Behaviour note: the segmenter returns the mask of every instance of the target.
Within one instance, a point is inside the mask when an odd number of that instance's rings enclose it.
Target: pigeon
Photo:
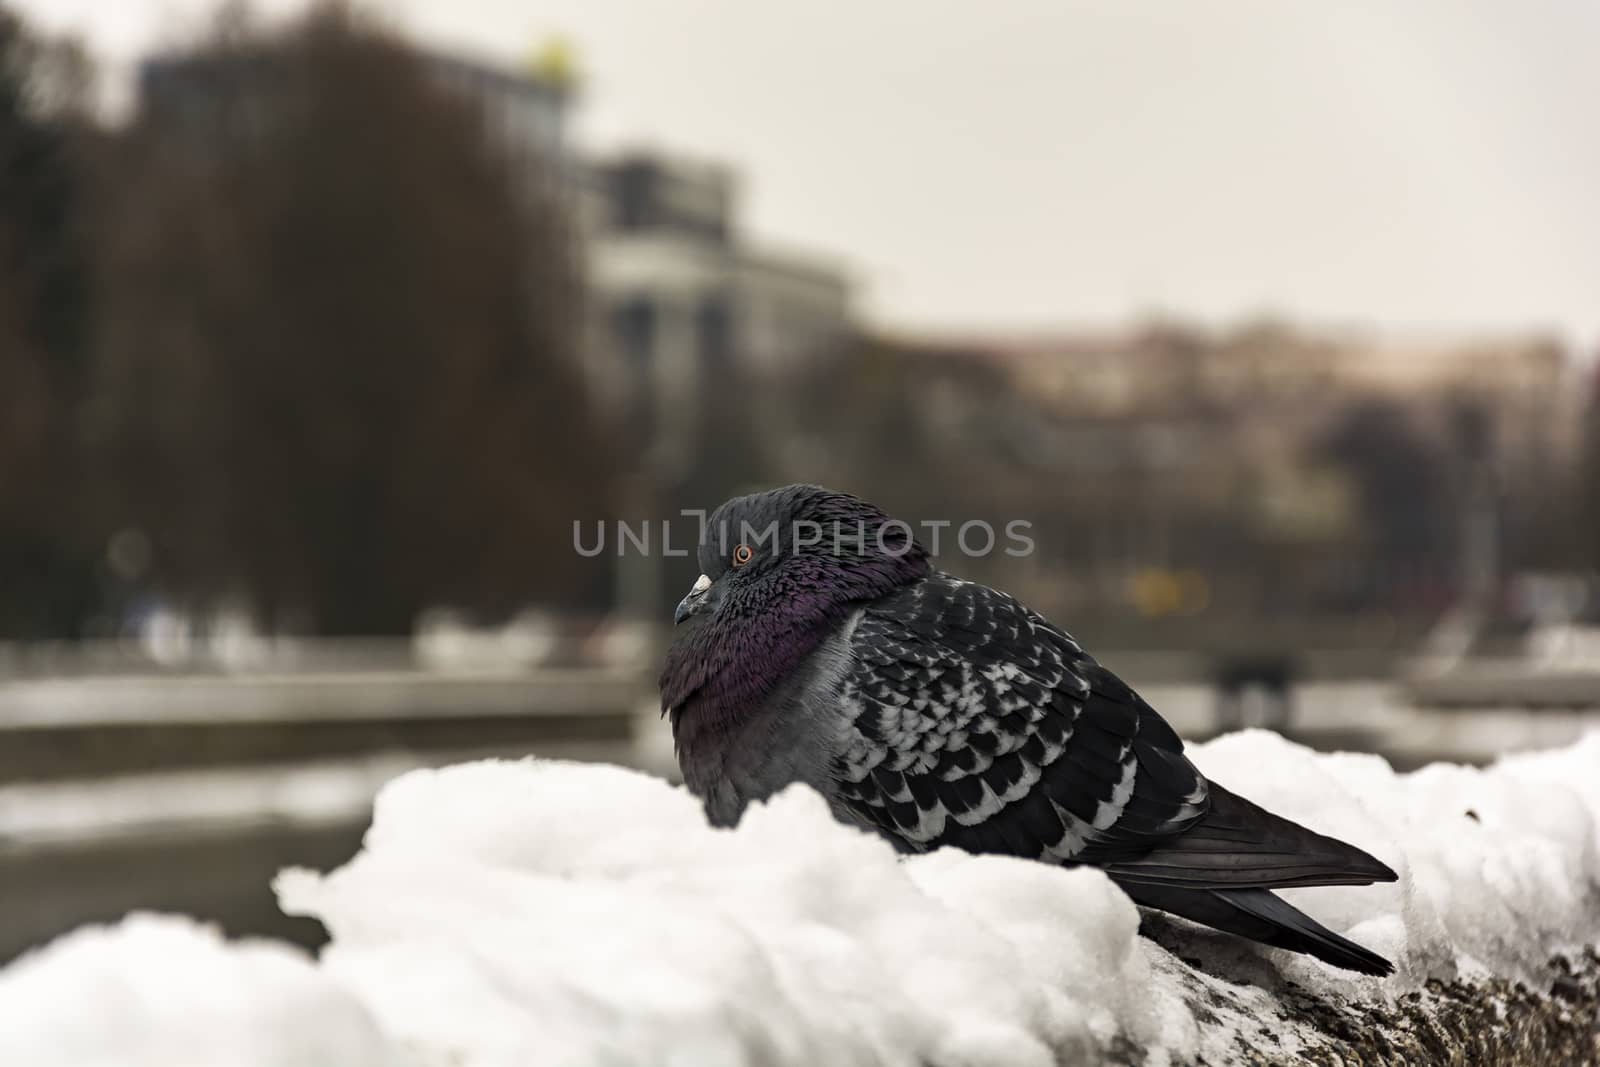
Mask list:
[[[805,484],[730,499],[705,521],[697,555],[702,574],[679,605],[659,687],[683,779],[716,826],[735,826],[746,806],[798,782],[818,791],[839,821],[882,836],[904,854],[946,848],[1100,868],[1138,904],[1363,974],[1385,976],[1394,970],[1390,961],[1326,928],[1271,891],[1281,888],[1395,881],[1395,872],[1365,851],[1277,816],[1207,778],[1185,756],[1182,740],[1152,707],[1064,631],[1004,592],[939,572],[909,527],[857,497]]]

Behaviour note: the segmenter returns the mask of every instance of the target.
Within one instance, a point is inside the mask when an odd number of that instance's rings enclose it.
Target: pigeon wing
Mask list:
[[[1183,833],[1209,810],[1208,783],[1182,754],[1182,742],[1158,714],[1056,627],[1005,593],[940,574],[865,608],[851,635],[853,665],[842,692],[852,724],[834,770],[840,800],[863,822],[876,827],[910,852],[945,846],[1063,862],[1103,864],[1140,856]]]

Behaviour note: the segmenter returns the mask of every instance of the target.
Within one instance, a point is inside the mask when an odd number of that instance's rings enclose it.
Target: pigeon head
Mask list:
[[[906,526],[859,498],[814,486],[797,485],[730,499],[705,522],[697,554],[702,574],[675,611],[676,631],[660,681],[663,711],[708,720],[708,724],[732,724],[744,710],[752,709],[861,602],[875,599],[929,574],[927,554]]]

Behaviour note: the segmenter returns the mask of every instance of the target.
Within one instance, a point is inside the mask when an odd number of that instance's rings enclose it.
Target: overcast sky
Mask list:
[[[746,218],[758,236],[836,255],[863,281],[866,311],[881,324],[916,329],[1045,329],[1159,311],[1221,322],[1263,312],[1432,333],[1551,327],[1588,346],[1600,341],[1600,9],[1595,0],[1236,0],[1232,2],[1007,0],[388,0],[377,5],[427,41],[519,63],[543,37],[556,32],[571,40],[588,79],[577,117],[577,139],[588,146],[648,145],[733,161],[744,174]],[[208,0],[8,0],[44,24],[79,31],[97,52],[122,64],[210,9]],[[295,0],[262,0],[262,10],[294,9]]]

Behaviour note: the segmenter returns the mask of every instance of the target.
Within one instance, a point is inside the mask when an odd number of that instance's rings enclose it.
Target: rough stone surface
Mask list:
[[[1234,1064],[1351,1067],[1358,1065],[1443,1064],[1471,1067],[1511,1067],[1600,1063],[1600,957],[1592,947],[1551,958],[1538,985],[1497,976],[1428,980],[1423,989],[1399,994],[1387,1002],[1373,1002],[1326,990],[1311,991],[1293,982],[1276,982],[1238,968],[1207,961],[1212,973],[1194,969],[1195,957],[1167,968],[1184,990],[1183,999],[1202,1029],[1202,1055],[1174,1062],[1209,1067]],[[1126,1047],[1112,1051],[1113,1060],[1131,1065],[1159,1061],[1160,1053]],[[1182,935],[1153,931],[1158,941],[1182,940]]]

